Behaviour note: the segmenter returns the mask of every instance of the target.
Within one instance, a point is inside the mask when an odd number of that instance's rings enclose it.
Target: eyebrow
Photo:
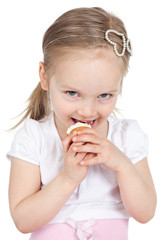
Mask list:
[[[115,93],[119,92],[119,89],[113,89],[115,90],[110,90],[105,93]]]
[[[83,90],[74,87],[68,86],[63,85],[63,86],[60,87],[63,89],[64,89],[72,91],[79,93],[83,92],[81,91]],[[119,89],[112,89],[114,90],[105,91],[105,90],[100,93],[97,93],[97,95],[108,94],[106,93],[111,94],[117,94],[119,91]]]
[[[60,85],[60,88],[63,88],[68,90],[72,89],[72,90],[77,92],[82,91],[74,86],[66,85],[61,84],[63,85]]]
[[[75,86],[65,85],[62,84],[60,87],[62,88],[69,89],[67,90],[72,89],[73,91],[80,92],[81,92],[81,89],[76,88]],[[116,93],[120,90],[118,89],[110,89],[112,90],[108,90],[106,91],[104,90],[102,94],[105,93]]]

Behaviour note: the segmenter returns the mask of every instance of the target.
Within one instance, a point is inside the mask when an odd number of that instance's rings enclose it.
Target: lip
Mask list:
[[[71,118],[73,124],[78,123],[76,122],[81,122],[86,123],[92,126],[90,127],[92,127],[95,125],[96,119],[92,120],[81,120],[73,118]]]

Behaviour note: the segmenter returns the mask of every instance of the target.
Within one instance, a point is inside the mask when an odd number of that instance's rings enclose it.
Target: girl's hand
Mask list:
[[[86,152],[81,153],[78,153],[74,151],[73,150],[74,147],[83,145],[84,144],[80,142],[76,143],[73,143],[72,140],[73,136],[77,135],[77,133],[75,132],[73,132],[62,141],[64,152],[64,163],[63,168],[61,174],[63,174],[70,182],[75,184],[78,186],[86,176],[88,172],[88,166],[83,167],[85,166],[80,165],[80,162],[84,159],[87,154]]]
[[[101,163],[111,170],[118,172],[125,163],[129,160],[127,156],[124,154],[113,144],[106,138],[98,134],[94,129],[89,129],[87,128],[82,130],[78,131],[77,135],[72,137],[73,144],[74,143],[78,143],[80,142],[85,144],[81,145],[73,145],[73,151],[79,153],[92,153],[92,158],[91,156],[88,160],[87,158],[87,154],[81,162],[80,160],[80,164],[84,166],[93,165]]]

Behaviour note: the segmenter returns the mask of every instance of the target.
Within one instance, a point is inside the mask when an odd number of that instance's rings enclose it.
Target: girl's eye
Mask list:
[[[78,93],[74,91],[67,91],[67,94],[71,96],[78,96]]]
[[[106,94],[102,94],[98,97],[102,99],[107,99],[111,97],[111,94],[105,93]]]

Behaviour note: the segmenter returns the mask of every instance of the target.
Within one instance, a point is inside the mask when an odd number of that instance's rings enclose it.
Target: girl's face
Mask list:
[[[121,90],[122,72],[121,62],[114,54],[113,50],[97,48],[97,49],[73,50],[62,58],[59,61],[57,65],[56,70],[50,79],[48,89],[50,93],[55,116],[55,122],[59,133],[62,140],[66,135],[66,131],[69,126],[77,122],[84,122],[88,123],[100,133],[103,135],[107,133],[107,118],[112,112],[116,104],[118,96]]]

